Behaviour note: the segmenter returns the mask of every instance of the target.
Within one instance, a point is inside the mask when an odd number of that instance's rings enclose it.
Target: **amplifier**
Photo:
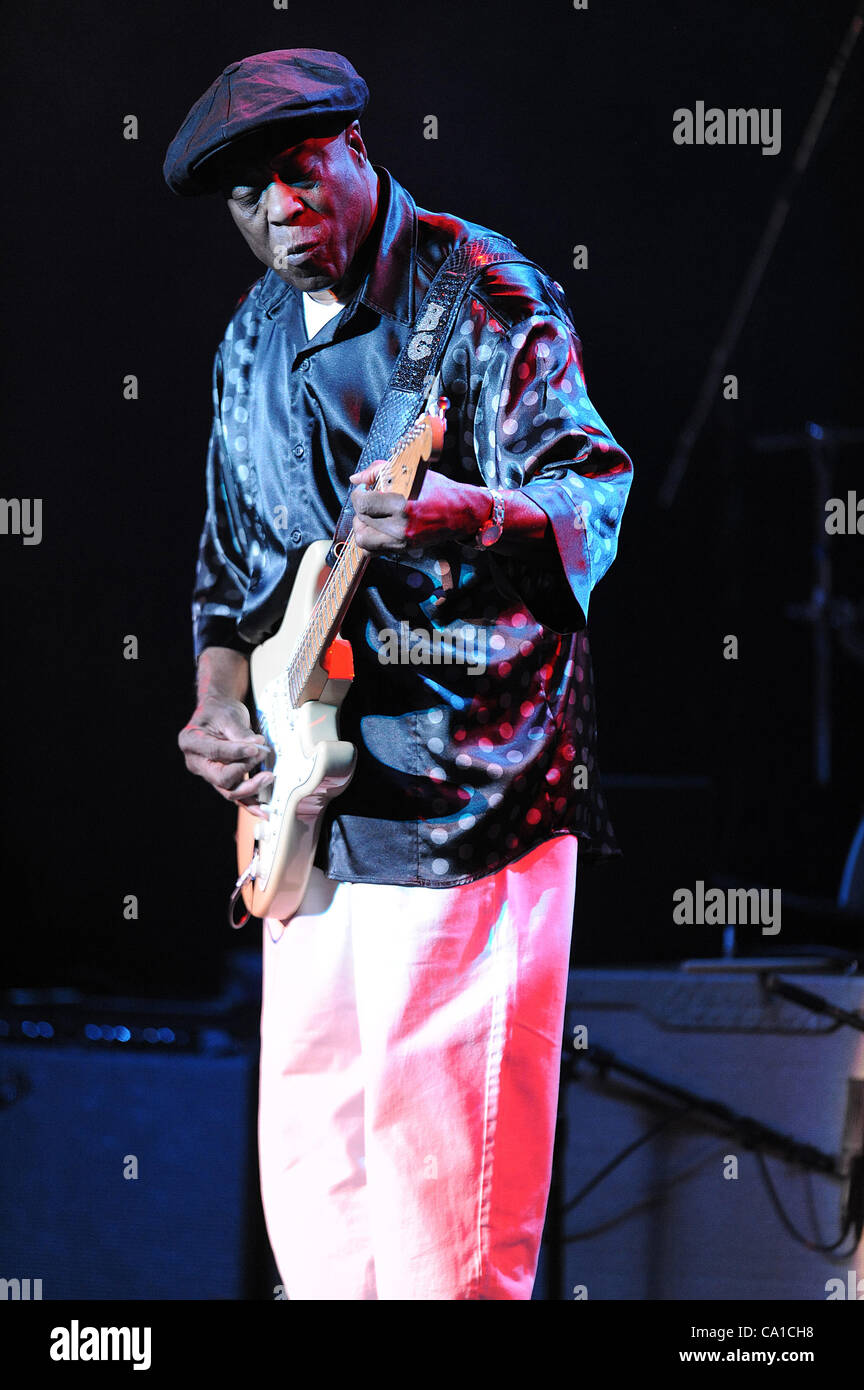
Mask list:
[[[188,1015],[144,1001],[82,1001],[65,1005],[34,995],[29,1002],[0,1007],[0,1280],[6,1296],[57,1299],[236,1299],[263,1296],[269,1257],[258,1195],[255,1129],[257,1094],[257,1038],[236,1036],[202,1010]]]
[[[813,1300],[847,1297],[864,1274],[861,1246],[856,1260],[848,1238],[834,1255],[805,1248],[784,1227],[761,1171],[750,1132],[730,1134],[723,1123],[712,1121],[633,1076],[632,1069],[726,1107],[824,1155],[837,1157],[847,1145],[863,1153],[861,1088],[847,1085],[850,1078],[864,1078],[863,1034],[790,1002],[765,995],[756,969],[711,969],[709,962],[693,962],[690,969],[642,971],[572,970],[566,1012],[566,1047],[554,1178],[536,1298],[620,1300]],[[840,1178],[815,1171],[769,1144],[763,1157],[785,1216],[808,1241],[830,1245],[840,1233],[845,1186]],[[854,1014],[864,1006],[864,978],[790,972],[802,963],[773,961],[771,970]],[[587,1061],[589,1047],[612,1055],[632,1071],[629,1075]],[[592,1188],[590,1181],[632,1145],[633,1149]]]

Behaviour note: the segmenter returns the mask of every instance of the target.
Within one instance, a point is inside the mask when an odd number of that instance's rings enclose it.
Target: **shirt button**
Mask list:
[[[300,365],[300,369],[303,371],[308,371],[310,366],[310,359],[308,358],[304,358]]]
[[[302,531],[298,528],[295,527],[291,533],[291,539],[295,544],[299,544],[302,540]]]
[[[294,446],[293,451],[294,456],[298,458],[298,459],[303,457],[305,453],[304,447],[301,443]]]

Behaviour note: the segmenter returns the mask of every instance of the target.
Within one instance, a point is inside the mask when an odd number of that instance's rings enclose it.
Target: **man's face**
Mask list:
[[[310,138],[271,155],[251,156],[229,174],[224,186],[231,215],[256,257],[289,285],[308,293],[341,284],[374,218],[376,199],[376,178],[369,163],[356,121],[339,135]]]

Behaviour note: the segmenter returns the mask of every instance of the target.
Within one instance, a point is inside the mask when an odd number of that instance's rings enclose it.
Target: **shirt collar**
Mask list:
[[[416,206],[410,195],[383,166],[373,165],[379,179],[379,198],[375,229],[370,235],[378,237],[378,245],[373,262],[354,297],[353,303],[361,302],[376,312],[402,323],[412,323],[415,310],[414,295],[415,263],[418,218]],[[299,301],[299,293],[285,283],[269,268],[260,283],[259,302],[266,315],[272,319],[284,306],[288,296],[296,295]]]

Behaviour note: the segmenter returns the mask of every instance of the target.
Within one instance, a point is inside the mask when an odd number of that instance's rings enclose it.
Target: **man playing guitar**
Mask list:
[[[340,630],[353,649],[354,677],[339,716],[339,736],[357,749],[354,777],[327,808],[306,893],[290,920],[265,919],[259,1129],[261,1188],[270,1239],[290,1299],[530,1299],[549,1189],[577,857],[617,853],[597,775],[594,694],[586,627],[589,593],[612,561],[633,467],[587,398],[578,340],[561,287],[497,233],[450,215],[423,211],[388,170],[370,163],[359,127],[367,86],[340,54],[304,49],[259,54],[229,65],[190,112],[167,152],[165,178],[179,195],[221,194],[239,231],[266,270],[237,307],[216,356],[205,515],[193,603],[199,703],[178,740],[188,768],[261,821],[274,777],[266,737],[253,731],[248,705],[250,656],[279,627],[306,547],[331,536],[347,499],[350,533],[369,563]],[[414,499],[374,485],[383,461],[355,468],[403,348],[414,359],[430,348],[418,314],[442,264],[459,247],[477,248],[440,355],[437,381],[449,404],[443,448]],[[403,659],[384,659],[398,633],[435,635],[436,642],[402,643]]]

